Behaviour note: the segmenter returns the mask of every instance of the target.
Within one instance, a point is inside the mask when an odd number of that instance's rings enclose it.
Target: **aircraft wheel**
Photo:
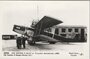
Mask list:
[[[57,42],[49,42],[49,44],[55,44]]]
[[[36,43],[32,41],[28,41],[29,46],[30,45],[34,45]]]

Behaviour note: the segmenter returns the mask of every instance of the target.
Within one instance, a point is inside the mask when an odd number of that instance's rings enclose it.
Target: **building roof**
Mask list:
[[[78,25],[56,25],[58,26],[54,26],[52,27],[59,28],[88,28],[86,26]]]

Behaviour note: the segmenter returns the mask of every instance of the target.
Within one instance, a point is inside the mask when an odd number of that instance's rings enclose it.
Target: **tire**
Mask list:
[[[49,44],[55,44],[57,42],[49,42]]]
[[[28,44],[31,45],[35,45],[35,42],[31,41],[28,41]]]

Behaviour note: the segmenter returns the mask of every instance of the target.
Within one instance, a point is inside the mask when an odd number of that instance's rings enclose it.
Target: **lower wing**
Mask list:
[[[58,42],[60,40],[57,40],[51,37],[44,35],[40,34],[42,35],[38,35],[34,37],[35,39],[35,41],[42,41],[53,42]]]

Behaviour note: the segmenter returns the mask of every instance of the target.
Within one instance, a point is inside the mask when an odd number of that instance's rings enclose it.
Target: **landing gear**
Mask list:
[[[28,44],[31,45],[35,45],[35,41],[28,41]]]
[[[49,42],[49,44],[55,44],[57,42]]]

